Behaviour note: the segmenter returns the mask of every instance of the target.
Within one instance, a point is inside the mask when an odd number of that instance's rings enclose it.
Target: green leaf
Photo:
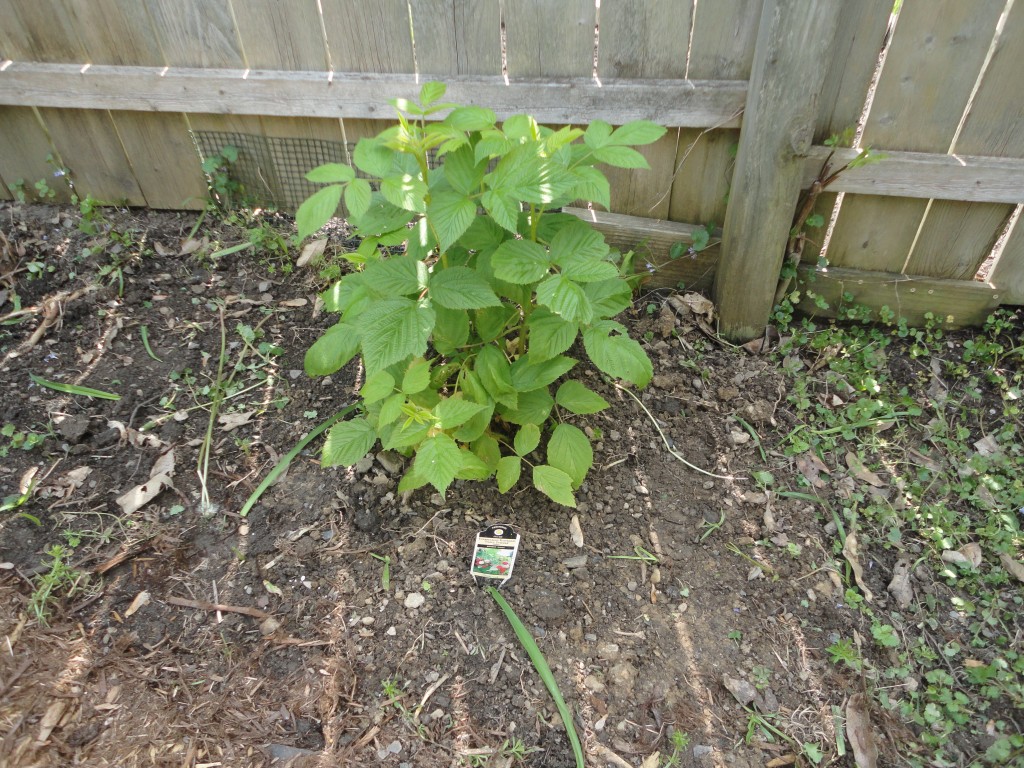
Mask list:
[[[584,135],[584,144],[592,149],[597,149],[608,144],[612,131],[612,126],[608,123],[602,120],[594,120],[588,126]]]
[[[351,466],[364,457],[371,449],[377,438],[377,433],[366,419],[359,417],[337,424],[330,429],[322,451],[321,465],[325,467],[336,466]]]
[[[478,414],[487,409],[484,405],[457,398],[447,398],[440,401],[433,410],[439,421],[442,429],[449,430],[464,424]]]
[[[306,352],[304,360],[305,371],[310,376],[326,376],[338,371],[354,357],[359,350],[360,344],[360,333],[356,327],[343,323],[338,323],[327,330]]]
[[[633,169],[649,169],[649,165],[645,157],[635,150],[621,146],[606,146],[594,151],[594,157],[599,161],[614,167]]]
[[[531,353],[527,353],[515,361],[511,367],[511,377],[513,386],[520,392],[527,392],[541,387],[545,387],[566,373],[578,362],[570,357],[558,356],[543,360],[536,360],[532,358]]]
[[[576,380],[569,380],[560,385],[554,398],[557,404],[575,414],[582,415],[596,413],[609,407],[609,403],[605,399]]]
[[[395,393],[386,398],[380,408],[377,418],[377,422],[379,426],[387,425],[392,423],[402,415],[402,409],[406,401],[406,397],[404,393]]]
[[[363,359],[369,375],[411,356],[421,356],[426,352],[427,342],[434,324],[434,313],[428,304],[407,299],[393,299],[380,301],[370,305],[361,317]]]
[[[652,364],[641,346],[634,340],[626,336],[619,335],[611,336],[606,329],[595,327],[583,331],[584,346],[590,358],[599,369],[610,376],[621,379],[642,388],[651,380],[653,372]]]
[[[457,130],[470,132],[481,131],[494,127],[497,119],[495,113],[489,109],[477,106],[462,106],[453,110],[448,116],[445,121]]]
[[[443,97],[448,87],[443,82],[430,81],[423,84],[420,91],[420,104],[425,107],[438,100]]]
[[[572,492],[572,481],[569,475],[560,469],[546,465],[538,465],[533,468],[533,483],[535,487],[555,502],[562,505],[575,508],[576,502]]]
[[[497,464],[501,457],[500,447],[496,439],[490,435],[484,435],[472,443],[472,451],[493,470],[497,468]]]
[[[301,204],[296,212],[296,221],[299,239],[304,239],[324,226],[335,213],[341,200],[343,189],[342,185],[332,185],[319,190],[309,197]]]
[[[485,404],[480,404],[481,410],[470,418],[453,432],[453,437],[462,442],[469,443],[473,442],[482,437],[490,425],[494,409],[493,401]]]
[[[600,260],[606,258],[610,250],[602,234],[583,221],[577,219],[561,226],[551,241],[551,258],[557,265],[569,258],[583,258],[593,260]]]
[[[436,320],[432,341],[438,352],[446,355],[451,354],[466,344],[469,338],[470,328],[468,312],[464,310],[452,310],[439,305],[435,305]]]
[[[537,302],[547,307],[553,312],[561,316],[569,322],[586,324],[593,320],[593,308],[584,290],[580,285],[561,274],[557,274],[549,277],[539,283],[536,289]]]
[[[493,341],[503,334],[510,321],[518,315],[518,308],[503,305],[496,307],[491,307],[480,310],[475,313],[475,324],[477,333],[482,341]]]
[[[430,382],[431,370],[429,362],[422,358],[417,358],[411,362],[404,374],[402,382],[401,389],[406,395],[412,395],[420,392],[424,390],[428,387]]]
[[[543,246],[528,240],[507,240],[500,245],[491,256],[491,263],[495,276],[510,283],[523,285],[535,283],[543,278],[549,272],[550,262],[547,251]]]
[[[477,354],[474,366],[474,370],[484,388],[493,399],[504,404],[508,407],[515,408],[518,404],[516,391],[512,384],[509,364],[504,355],[496,346],[489,344],[481,348]]]
[[[520,456],[525,456],[535,450],[539,444],[541,435],[539,426],[535,424],[525,424],[519,430],[514,438],[513,446],[516,453]]]
[[[424,486],[428,483],[427,479],[417,472],[416,467],[411,467],[403,476],[399,483],[397,490],[400,494],[412,491]]]
[[[427,437],[432,427],[431,425],[421,425],[408,420],[400,425],[396,424],[380,430],[381,442],[385,450],[400,449],[418,445]]]
[[[499,130],[485,130],[482,134],[474,149],[474,154],[477,161],[482,161],[508,153],[515,145]]]
[[[479,309],[500,306],[501,303],[485,279],[473,269],[466,267],[449,267],[433,274],[430,279],[429,288],[431,300],[450,309]]]
[[[384,145],[383,141],[377,138],[362,138],[357,143],[353,155],[353,161],[358,168],[371,176],[380,178],[386,176],[393,168],[396,151]]]
[[[409,173],[404,174],[387,176],[381,180],[380,189],[382,195],[394,205],[402,209],[415,212],[426,212],[425,198],[428,192],[427,186],[420,177]]]
[[[350,166],[338,163],[328,163],[319,166],[313,169],[306,174],[306,179],[315,183],[346,183],[352,181],[355,177],[355,172]]]
[[[650,121],[638,120],[626,124],[616,129],[610,136],[610,143],[621,145],[637,146],[653,143],[666,134],[666,128]]]
[[[372,194],[371,186],[367,180],[361,178],[357,178],[349,182],[345,189],[344,200],[350,216],[356,217],[363,216],[367,211],[370,206]]]
[[[500,245],[509,234],[489,216],[477,216],[460,240],[460,245],[468,249],[479,251],[492,251]]]
[[[53,382],[30,373],[30,379],[37,385],[56,391],[68,394],[79,395],[114,401],[121,400],[121,395],[89,387],[61,382]]]
[[[393,256],[368,264],[365,269],[362,283],[376,296],[383,298],[406,295],[419,295],[427,285],[427,266],[413,256]]]
[[[562,470],[571,478],[573,489],[577,489],[581,485],[593,463],[593,451],[589,440],[579,428],[569,424],[561,423],[556,426],[547,444],[547,456],[548,464]]]
[[[494,220],[505,229],[516,234],[518,217],[520,210],[520,200],[513,195],[492,190],[487,190],[482,194],[481,203]]]
[[[501,417],[510,423],[521,425],[530,424],[542,425],[548,418],[554,405],[554,401],[547,388],[542,387],[531,391],[517,394],[517,406],[513,409],[504,404],[499,410]]]
[[[537,361],[549,359],[569,349],[576,339],[578,332],[578,325],[570,322],[543,307],[537,307],[530,316],[529,327],[528,348],[529,354],[533,360]]]
[[[370,404],[383,399],[393,393],[395,386],[395,379],[389,372],[381,370],[369,377],[368,378],[359,392],[365,403]]]
[[[602,206],[606,209],[610,209],[610,187],[607,177],[598,169],[591,166],[581,166],[570,171],[574,184],[569,194],[573,198],[592,202]]]
[[[521,475],[522,464],[521,459],[517,456],[506,456],[501,458],[498,462],[496,477],[499,492],[505,493],[516,485]]]
[[[600,318],[614,317],[622,312],[632,304],[632,292],[628,283],[623,278],[617,278],[584,284],[584,291],[592,305],[595,317]]]
[[[365,235],[379,235],[400,230],[404,239],[405,225],[414,218],[415,214],[392,205],[379,193],[372,193],[369,207],[363,213],[353,217],[352,222],[356,229],[356,234]]]
[[[419,475],[423,477],[443,496],[463,464],[462,453],[454,440],[448,435],[441,433],[428,438],[421,443],[417,450],[414,467]]]
[[[476,203],[458,192],[439,191],[432,194],[430,202],[427,207],[427,216],[437,235],[440,249],[444,253],[463,235],[476,216],[477,210]]]
[[[494,474],[494,469],[488,465],[485,461],[470,451],[464,448],[460,450],[462,463],[456,474],[457,479],[478,481],[487,479]]]
[[[454,190],[466,196],[472,195],[480,192],[481,185],[486,169],[486,161],[477,161],[474,155],[473,148],[468,145],[446,155],[444,162],[444,172],[445,178]]]

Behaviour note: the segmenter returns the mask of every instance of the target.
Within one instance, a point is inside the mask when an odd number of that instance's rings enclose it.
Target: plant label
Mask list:
[[[477,535],[473,554],[470,572],[476,582],[480,583],[480,579],[487,580],[483,583],[498,581],[500,586],[507,582],[511,577],[521,537],[509,525],[496,524],[486,528]]]

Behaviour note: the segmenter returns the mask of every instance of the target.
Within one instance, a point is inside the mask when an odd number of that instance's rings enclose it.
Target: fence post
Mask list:
[[[800,189],[802,160],[811,146],[818,99],[828,68],[828,53],[835,37],[842,0],[764,0],[731,190],[723,228],[722,252],[715,278],[714,295],[719,312],[721,333],[732,340],[745,341],[761,334],[768,320]]]

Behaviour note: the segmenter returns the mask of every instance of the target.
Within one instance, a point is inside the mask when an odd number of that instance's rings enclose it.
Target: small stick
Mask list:
[[[255,608],[240,606],[235,606],[224,604],[211,603],[204,601],[199,601],[171,596],[164,599],[166,603],[176,606],[208,611],[220,611],[247,615],[255,618],[262,619],[268,618],[270,614]]]

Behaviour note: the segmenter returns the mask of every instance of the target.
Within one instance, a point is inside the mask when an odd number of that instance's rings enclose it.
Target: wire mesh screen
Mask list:
[[[328,162],[345,163],[349,160],[345,143],[316,139],[281,138],[231,132],[199,131],[194,134],[201,153],[205,158],[220,153],[227,145],[238,149],[238,159],[230,168],[230,176],[243,186],[242,196],[247,202],[294,211],[306,198],[321,187],[306,180],[304,175],[314,167]]]

